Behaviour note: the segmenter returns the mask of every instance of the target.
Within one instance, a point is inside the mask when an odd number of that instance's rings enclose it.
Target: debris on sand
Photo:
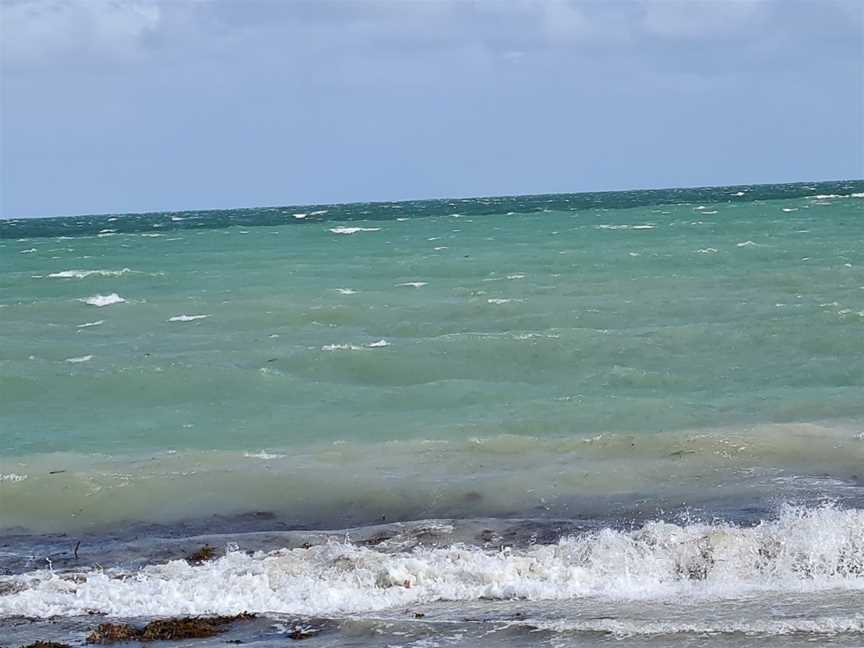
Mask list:
[[[23,648],[72,648],[67,644],[51,641],[41,641],[41,640],[22,647]]]

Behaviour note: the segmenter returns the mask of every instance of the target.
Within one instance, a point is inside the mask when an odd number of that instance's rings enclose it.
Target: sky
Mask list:
[[[462,0],[0,0],[0,218],[451,197],[864,178],[864,2],[853,0],[674,1]]]

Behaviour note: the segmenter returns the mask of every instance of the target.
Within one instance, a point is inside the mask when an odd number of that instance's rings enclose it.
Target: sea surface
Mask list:
[[[213,648],[236,640],[257,648],[284,646],[300,633],[313,646],[864,646],[864,180],[821,183],[309,206],[0,221],[0,647],[13,648],[44,638],[80,646],[96,624],[112,619],[139,624],[165,616],[256,613],[215,638],[164,644]],[[207,545],[216,558],[199,563],[185,558]]]

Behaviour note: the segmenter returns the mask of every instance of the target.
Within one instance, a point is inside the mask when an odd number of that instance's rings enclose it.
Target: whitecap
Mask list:
[[[0,482],[10,482],[15,483],[23,481],[28,479],[29,475],[25,474],[9,473],[7,474],[0,474]]]
[[[125,303],[126,299],[120,296],[116,293],[112,293],[107,295],[103,295],[99,294],[80,300],[87,304],[99,307],[102,307],[120,303]]]
[[[330,228],[329,231],[335,234],[340,234],[347,235],[354,234],[360,232],[371,232],[380,231],[381,228],[350,227],[341,227]]]
[[[256,459],[269,460],[283,458],[287,456],[283,454],[270,453],[263,451],[255,453],[246,452],[242,455],[246,458],[252,458]]]
[[[782,211],[787,213],[792,212],[798,211],[798,209],[796,208],[782,208]]]
[[[420,288],[426,286],[428,282],[415,281],[417,282],[407,282],[396,284],[397,287],[409,287]]]
[[[370,343],[367,346],[370,348],[379,348],[386,347],[390,346],[390,344],[387,340],[383,339]]]
[[[509,299],[501,298],[489,298],[486,303],[498,305],[503,304],[510,303],[514,301],[522,301],[520,300]]]
[[[38,252],[36,248],[31,248],[29,249],[22,250],[18,253],[22,254],[26,254]]]
[[[357,291],[349,288],[337,288],[335,289],[339,294],[348,295],[352,295],[357,293]]]
[[[321,351],[329,352],[338,351],[349,351],[364,350],[365,347],[348,344],[329,344],[321,347]]]
[[[70,358],[68,358],[64,361],[71,363],[81,363],[90,361],[93,357],[93,355],[87,355],[83,356]]]
[[[93,276],[116,277],[133,272],[130,268],[125,268],[121,270],[67,270],[54,273],[47,275],[50,278],[72,278],[81,279]]]
[[[292,215],[296,219],[304,219],[306,218],[308,214],[306,213],[296,213]]]
[[[550,339],[559,339],[561,335],[557,334],[551,334],[531,333],[515,334],[513,339],[522,340],[526,340],[539,338]]]
[[[657,226],[653,224],[638,224],[634,225],[624,224],[615,225],[611,224],[600,224],[595,226],[595,229],[616,230],[627,230],[631,229],[638,230],[646,230],[653,229]]]
[[[97,320],[99,321],[88,322],[77,325],[77,328],[86,328],[98,326],[103,324],[105,320]]]
[[[759,245],[751,240],[747,240],[747,241],[737,243],[736,246],[739,247],[750,247],[757,246]]]
[[[698,253],[705,254],[714,254],[718,252],[717,248],[713,248],[709,247],[710,248],[704,248],[697,250]]]
[[[206,314],[196,315],[188,315],[184,314],[182,315],[174,316],[168,319],[169,322],[187,322],[199,320],[210,317]]]

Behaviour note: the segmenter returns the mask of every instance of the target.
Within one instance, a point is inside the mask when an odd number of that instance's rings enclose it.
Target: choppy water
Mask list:
[[[266,612],[268,619],[234,631],[244,642],[277,642],[294,622],[319,626],[321,645],[595,645],[619,640],[640,645],[793,645],[817,639],[827,645],[861,645],[864,619],[864,181],[835,183],[0,221],[0,569],[0,616],[66,617],[64,625],[4,623],[16,641],[52,633],[84,640],[88,610],[130,619],[172,613]],[[169,561],[200,535],[230,551],[219,561],[198,567]],[[81,538],[85,551],[73,561],[70,547]],[[286,531],[352,528],[351,532]]]

